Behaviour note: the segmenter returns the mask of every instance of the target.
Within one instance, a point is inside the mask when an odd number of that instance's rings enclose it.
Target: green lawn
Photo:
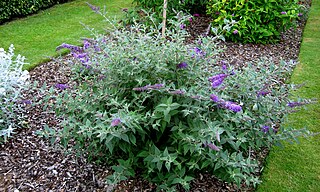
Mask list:
[[[105,5],[109,16],[113,17],[123,15],[122,8],[130,7],[132,2],[131,0],[76,0],[69,3],[58,5],[46,10],[41,11],[37,14],[20,19],[1,25],[0,26],[0,47],[7,49],[11,43],[14,45],[16,49],[15,53],[18,53],[26,57],[26,62],[31,64],[25,66],[26,69],[31,69],[40,63],[52,56],[56,56],[55,48],[62,43],[79,44],[82,37],[90,37],[90,32],[84,29],[82,23],[101,31],[107,24],[100,15],[93,12],[86,3],[87,2],[93,5],[99,6],[103,9]]]
[[[286,144],[284,149],[274,147],[271,151],[267,159],[266,167],[262,177],[263,183],[259,186],[257,191],[262,192],[278,192],[282,191],[303,192],[316,192],[320,191],[320,134],[307,140],[302,140],[300,144],[293,144],[295,145]],[[292,82],[296,84],[306,83],[306,86],[302,87],[299,91],[295,92],[294,95],[306,98],[316,98],[320,100],[320,14],[320,0],[314,0],[311,9],[309,17],[304,33],[299,57],[300,63],[296,68],[292,77]],[[315,105],[310,105],[305,109],[297,113],[290,115],[289,119],[287,123],[295,127],[305,127],[314,132],[320,132],[320,102]]]

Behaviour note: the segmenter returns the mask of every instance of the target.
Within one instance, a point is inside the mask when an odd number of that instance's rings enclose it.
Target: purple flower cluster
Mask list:
[[[95,6],[87,2],[86,2],[89,7],[95,12],[98,13],[100,9],[100,7]]]
[[[306,104],[302,102],[290,102],[286,105],[291,108],[292,108],[304,105]]]
[[[262,91],[258,91],[257,93],[257,97],[269,95],[268,94],[272,92],[270,91],[260,90]]]
[[[85,63],[89,61],[89,57],[87,53],[73,53],[74,58],[80,59],[79,60],[83,63]]]
[[[302,17],[304,15],[302,13],[298,13],[298,17]]]
[[[64,90],[70,87],[66,84],[56,84],[55,86],[57,89]]]
[[[176,65],[178,66],[175,66],[179,69],[184,69],[188,67],[188,64],[186,62],[182,62]]]
[[[170,94],[181,95],[185,94],[185,91],[181,90],[177,90],[169,92]]]
[[[280,13],[283,15],[287,14],[287,12],[283,11]]]
[[[184,24],[180,24],[180,29],[185,29],[186,27],[186,25]]]
[[[218,87],[222,84],[224,80],[228,75],[226,74],[220,74],[213,76],[208,78],[208,79],[211,83],[211,85],[213,88],[217,88]]]
[[[206,55],[206,52],[203,51],[199,48],[197,47],[193,47],[195,48],[191,49],[192,53],[191,57],[194,58],[196,57],[194,56],[203,57]]]
[[[111,123],[112,128],[113,127],[117,126],[121,123],[121,119],[120,118],[116,118],[112,120]]]
[[[223,107],[234,112],[239,112],[243,109],[242,108],[241,106],[236,104],[236,103],[229,101],[227,101],[222,104],[224,104]]]
[[[220,148],[213,144],[214,143],[209,143],[208,142],[204,143],[205,148],[206,147],[210,147],[209,148],[216,151],[220,151]]]
[[[234,35],[238,34],[238,30],[237,29],[233,31],[233,34],[236,34]]]
[[[224,65],[225,62],[222,61],[221,63],[224,64],[222,66],[222,70],[225,71],[227,71],[227,67],[225,63]]]
[[[84,44],[83,47],[84,49],[88,49],[91,45],[91,44],[88,40],[84,40]]]
[[[242,109],[243,108],[239,105],[233,102],[229,101],[224,101],[224,100],[219,98],[217,95],[213,94],[211,94],[210,97],[211,100],[219,104],[220,107],[223,108],[230,110],[234,112],[240,112]]]
[[[64,43],[60,45],[56,48],[56,51],[58,51],[64,48],[68,49],[72,52],[81,52],[82,50],[82,48],[78,46],[68,44]]]
[[[192,15],[195,17],[200,17],[200,14],[196,13]]]
[[[28,105],[32,104],[32,101],[30,100],[21,100],[17,102],[19,103]]]
[[[218,96],[214,94],[211,94],[210,97],[211,101],[212,99],[213,101],[218,103],[220,100]]]
[[[152,85],[147,85],[143,87],[139,87],[133,88],[134,91],[138,91],[153,90],[157,90],[165,86],[163,85],[165,84],[156,84]]]
[[[270,127],[266,125],[265,125],[261,127],[261,131],[265,133],[269,132]]]

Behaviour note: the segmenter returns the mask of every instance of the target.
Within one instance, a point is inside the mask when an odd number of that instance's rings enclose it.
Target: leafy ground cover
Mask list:
[[[83,28],[85,27],[80,23],[82,23],[102,32],[107,23],[103,22],[100,17],[91,10],[85,2],[98,6],[102,8],[107,5],[106,10],[110,16],[121,16],[123,8],[127,8],[131,6],[131,0],[81,0],[76,0],[66,4],[57,5],[49,9],[41,11],[40,13],[0,25],[0,47],[6,48],[10,46],[10,44],[14,44],[16,52],[27,57],[25,62],[30,64],[25,66],[25,69],[30,70],[42,62],[47,61],[52,57],[60,55],[55,50],[56,47],[62,43],[80,44],[80,38],[89,37],[91,33]]]
[[[308,140],[301,140],[301,143],[292,145],[288,144],[283,148],[274,147],[271,151],[267,159],[267,165],[263,177],[263,183],[259,186],[258,191],[320,191],[320,169],[319,171],[320,163],[320,136],[316,135]],[[320,99],[320,70],[319,66],[320,62],[319,54],[320,40],[320,32],[318,27],[320,24],[320,1],[313,1],[308,21],[304,31],[299,57],[300,63],[296,68],[291,79],[295,84],[305,84],[305,86],[293,94],[303,97]],[[320,105],[318,101],[317,105],[311,105],[297,113],[291,115],[286,123],[289,124],[300,127],[307,127],[314,132],[320,132]]]

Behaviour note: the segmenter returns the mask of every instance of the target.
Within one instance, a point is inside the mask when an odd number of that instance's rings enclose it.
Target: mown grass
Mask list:
[[[86,3],[87,2],[93,5],[102,7],[106,6],[106,10],[111,18],[114,17],[118,17],[123,15],[122,8],[126,8],[131,6],[131,0],[76,0],[69,3],[57,5],[46,10],[41,11],[37,14],[13,21],[0,25],[0,47],[7,49],[12,43],[15,47],[15,53],[20,54],[26,57],[26,61],[29,65],[25,65],[25,69],[29,70],[53,56],[57,56],[58,54],[55,50],[56,47],[62,43],[81,44],[80,39],[84,37],[90,37],[90,32],[84,29],[82,23],[101,32],[107,24],[100,15],[93,12]]]
[[[267,159],[267,163],[262,178],[263,182],[258,188],[257,192],[282,192],[280,191],[304,192],[308,191],[313,192],[320,191],[320,135],[317,135],[307,140],[302,139],[300,144],[293,144],[295,145],[286,144],[284,149],[276,147],[272,149]],[[302,44],[299,57],[300,63],[294,71],[292,78],[292,82],[296,84],[306,83],[306,85],[294,93],[294,97],[313,98],[317,98],[318,100],[317,104],[308,106],[297,113],[290,115],[287,124],[294,127],[305,127],[314,132],[320,132],[320,60],[320,32],[319,28],[320,24],[320,1],[313,1],[308,21],[304,31]]]

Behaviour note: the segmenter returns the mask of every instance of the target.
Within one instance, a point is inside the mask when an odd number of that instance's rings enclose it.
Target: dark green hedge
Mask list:
[[[5,1],[1,0],[0,3],[0,24],[13,18],[18,17],[22,17],[31,14],[36,13],[36,12],[60,3],[64,3],[71,0],[7,0]]]

